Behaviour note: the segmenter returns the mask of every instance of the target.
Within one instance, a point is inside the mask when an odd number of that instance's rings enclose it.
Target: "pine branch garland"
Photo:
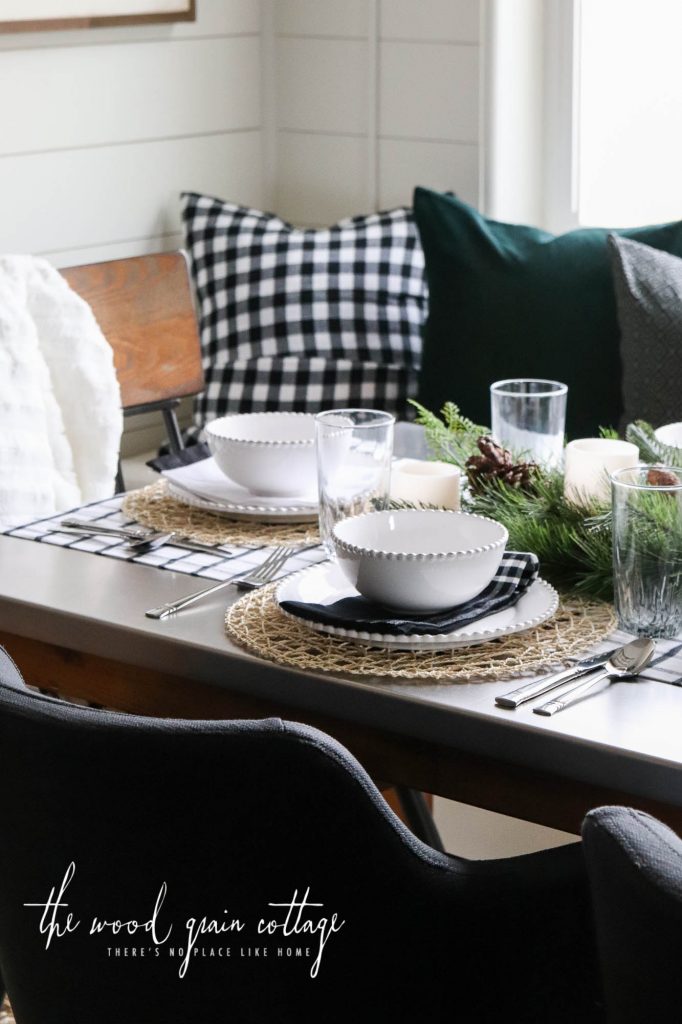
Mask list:
[[[612,548],[610,524],[587,526],[590,520],[595,521],[606,512],[606,508],[596,503],[585,509],[566,501],[563,492],[563,476],[558,473],[540,473],[535,476],[532,492],[513,488],[500,481],[489,482],[483,491],[473,495],[467,506],[471,511],[488,516],[502,523],[509,530],[509,547],[514,550],[534,551],[540,560],[543,576],[560,589],[576,591],[582,595],[607,600],[612,599]]]
[[[548,472],[531,463],[515,463],[512,455],[491,440],[488,429],[464,417],[453,402],[444,406],[440,418],[414,401],[418,422],[424,427],[427,443],[434,458],[457,465],[470,483],[462,496],[466,510],[485,515],[502,523],[509,530],[509,547],[514,550],[534,551],[540,559],[543,576],[561,590],[576,592],[586,597],[610,600],[613,596],[611,505],[594,501],[588,505],[578,505],[565,498],[563,474]],[[635,511],[638,545],[654,571],[670,575],[670,565],[682,565],[682,538],[674,503],[667,501],[668,496],[654,494]],[[627,439],[638,446],[643,462],[682,466],[682,450],[660,444],[649,424],[638,420],[627,428]],[[611,428],[601,427],[600,436],[618,437]]]

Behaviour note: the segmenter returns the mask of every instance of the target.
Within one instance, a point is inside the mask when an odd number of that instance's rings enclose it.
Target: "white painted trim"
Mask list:
[[[494,141],[493,120],[491,114],[491,98],[494,94],[493,59],[494,50],[496,5],[495,0],[480,0],[480,15],[479,94],[479,209],[489,217],[494,206]]]
[[[544,6],[541,0],[486,0],[482,13],[481,94],[481,194],[483,211],[489,216],[502,221],[524,222],[541,226],[543,219],[543,26]]]
[[[578,42],[580,7],[580,0],[546,0],[544,46],[545,51],[544,176],[544,226],[557,234],[578,227],[578,136],[579,58]]]
[[[455,138],[450,136],[436,137],[438,136],[400,135],[388,133],[376,135],[380,141],[402,141],[439,144],[447,144],[477,148],[479,143],[470,139]],[[331,129],[279,127],[276,134],[283,135],[322,136],[327,137],[367,139],[367,132],[340,131]]]
[[[579,56],[578,43],[580,0],[508,0],[483,0],[481,35],[482,43],[481,114],[481,199],[483,212],[496,219],[530,223],[559,234],[578,226],[578,171]]]

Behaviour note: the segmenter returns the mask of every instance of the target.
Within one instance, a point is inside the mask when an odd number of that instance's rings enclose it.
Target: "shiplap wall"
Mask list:
[[[465,201],[479,202],[479,75],[480,5],[478,0],[272,0],[272,72],[274,155],[276,161],[274,205],[279,214],[301,224],[324,224],[351,214],[410,202],[415,184],[456,191]]]
[[[0,251],[42,254],[60,267],[177,248],[181,244],[178,193],[184,189],[203,191],[257,205],[263,205],[260,3],[256,0],[198,0],[196,22],[0,36],[0,77],[3,99],[0,108]],[[155,446],[163,435],[158,414],[126,420],[123,454]]]
[[[0,36],[0,60],[4,100],[0,113],[0,236],[3,250],[41,253],[61,265],[171,248],[179,242],[177,192],[188,187],[259,205],[270,205],[299,223],[320,223],[345,215],[406,202],[415,183],[456,190],[465,199],[477,202],[479,190],[479,0],[230,0],[200,0],[196,23]],[[272,39],[261,39],[261,7]],[[261,96],[262,75],[270,96]]]
[[[255,0],[200,0],[197,22],[61,32],[23,33],[0,37],[0,62],[3,99],[0,114],[0,249],[43,254],[60,266],[172,248],[180,242],[177,193],[185,187],[232,195],[246,202],[261,203],[260,11]]]

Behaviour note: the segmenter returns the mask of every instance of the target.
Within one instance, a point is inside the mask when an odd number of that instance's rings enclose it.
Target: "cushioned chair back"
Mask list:
[[[617,1024],[641,1024],[645,1022],[673,1021],[682,1018],[682,842],[674,832],[644,812],[622,807],[604,807],[589,813],[583,825],[584,846],[592,890],[608,1020]]]
[[[507,861],[470,864],[434,852],[414,839],[392,814],[361,767],[337,743],[313,729],[276,720],[253,722],[176,721],[145,719],[73,706],[26,691],[15,668],[0,649],[0,969],[20,1024],[167,1024],[175,1022],[403,1021],[413,1019],[538,1022],[592,1020],[595,992],[586,880],[577,847]],[[78,927],[47,944],[38,927],[51,890],[55,899],[71,863],[74,871],[56,918],[62,929],[71,913]],[[91,933],[92,920],[149,923],[162,886],[167,887],[153,933],[132,927]],[[314,969],[320,946],[320,920],[344,925],[327,939],[316,977]],[[294,893],[320,906],[289,915],[289,935],[282,927]],[[191,921],[204,926],[182,977]],[[276,922],[272,934],[257,932],[260,920]],[[242,930],[215,932],[236,919],[243,923]],[[305,920],[317,926],[317,931],[295,931]]]

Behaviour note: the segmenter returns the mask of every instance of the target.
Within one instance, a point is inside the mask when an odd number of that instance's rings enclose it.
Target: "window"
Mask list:
[[[634,226],[682,218],[682,71],[680,61],[682,34],[682,3],[673,0],[567,0],[572,7],[572,31],[564,31],[558,44],[574,52],[564,56],[563,105],[572,121],[561,126],[564,159],[569,171],[555,207],[568,224],[583,225]],[[561,107],[547,112],[561,118]],[[564,10],[564,29],[569,24]],[[549,191],[557,186],[548,180]]]
[[[487,0],[485,29],[484,146],[484,205],[486,214],[499,219],[533,223],[557,233],[586,225],[633,226],[682,218],[682,0]]]

